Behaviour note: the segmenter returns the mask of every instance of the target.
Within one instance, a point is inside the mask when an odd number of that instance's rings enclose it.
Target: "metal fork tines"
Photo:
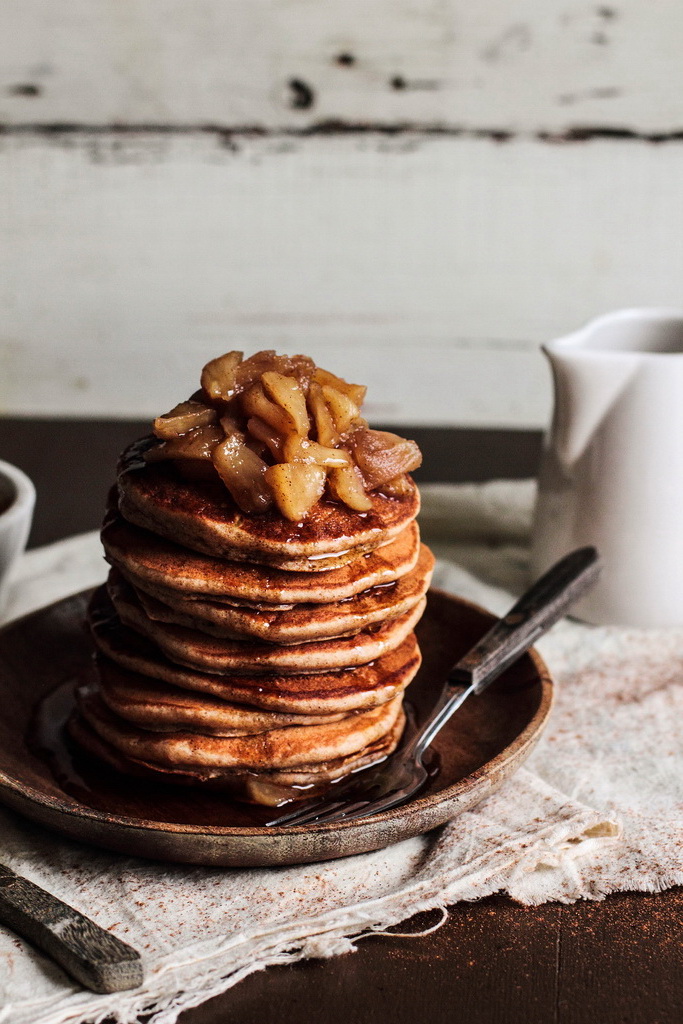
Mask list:
[[[382,762],[365,768],[332,785],[324,795],[307,799],[297,803],[296,808],[267,823],[268,826],[308,824],[314,822],[330,820],[338,815],[346,817],[351,813],[352,809],[357,810],[372,803],[377,803],[382,792],[380,785],[387,763],[386,759]]]
[[[375,799],[359,799],[354,801],[343,798],[331,801],[329,797],[322,797],[305,804],[294,811],[267,823],[269,826],[323,824],[380,813],[391,808],[405,799],[402,791],[394,791],[388,796]],[[411,789],[411,796],[417,790]],[[427,781],[426,771],[423,782]]]
[[[378,814],[404,803],[421,790],[429,776],[423,760],[427,750],[438,733],[468,697],[480,694],[548,629],[596,582],[601,566],[596,548],[586,547],[572,552],[556,564],[523,595],[506,616],[498,620],[486,634],[451,670],[442,693],[432,710],[417,732],[403,740],[398,750],[380,764],[365,768],[337,783],[333,783],[325,796],[306,801],[296,809],[269,822],[268,826],[291,826],[327,823]]]
[[[424,725],[418,731],[410,723],[398,749],[391,756],[374,765],[363,768],[331,786],[325,795],[301,802],[296,809],[268,823],[268,826],[320,824],[342,820],[348,820],[382,812],[404,802],[421,790],[431,775],[423,760],[433,732],[426,733]],[[452,686],[447,694],[451,714],[462,704],[471,691],[471,687]]]
[[[310,805],[307,801],[305,806],[272,821],[268,822],[268,826],[293,824],[307,824],[315,822],[320,818],[322,823],[327,820],[329,815],[334,815],[345,806],[346,800],[341,800],[330,803],[329,799],[321,798]]]

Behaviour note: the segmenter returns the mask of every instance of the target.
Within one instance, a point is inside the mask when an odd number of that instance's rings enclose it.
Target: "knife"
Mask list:
[[[0,922],[39,948],[76,980],[96,993],[110,993],[138,987],[143,981],[142,963],[138,952],[79,912],[35,884],[12,871],[9,867],[0,864]]]

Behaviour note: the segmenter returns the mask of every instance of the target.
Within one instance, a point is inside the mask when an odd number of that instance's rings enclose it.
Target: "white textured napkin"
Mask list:
[[[683,881],[683,629],[648,631],[587,627],[565,620],[538,644],[558,683],[558,701],[545,737],[523,770],[484,803],[437,831],[377,852],[335,862],[283,869],[229,870],[164,865],[108,854],[61,838],[0,810],[0,858],[141,950],[146,970],[145,986],[133,992],[100,997],[78,988],[56,967],[9,932],[0,929],[0,1022],[7,1024],[75,1024],[112,1015],[126,1023],[144,1011],[154,1024],[172,1024],[179,1012],[225,990],[251,972],[276,963],[352,951],[354,937],[391,926],[418,911],[470,900],[501,890],[526,903],[599,897],[620,889],[658,890]],[[501,482],[481,486],[423,487],[423,532],[440,558],[434,583],[503,613],[525,583],[532,484]],[[19,567],[6,617],[12,617],[102,580],[105,570],[97,537],[91,534],[28,553]]]

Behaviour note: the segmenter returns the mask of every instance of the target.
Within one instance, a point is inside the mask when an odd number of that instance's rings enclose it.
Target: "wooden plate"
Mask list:
[[[36,709],[45,697],[80,671],[90,658],[91,644],[82,623],[88,592],[59,601],[0,630],[0,682],[3,712],[0,718],[0,800],[35,821],[74,838],[126,854],[185,863],[232,866],[258,866],[312,862],[371,851],[427,831],[462,813],[491,793],[526,760],[539,736],[552,705],[552,683],[541,658],[532,650],[478,698],[471,698],[446,726],[435,743],[441,767],[426,789],[408,804],[376,816],[346,823],[274,828],[262,827],[273,811],[233,803],[218,794],[164,784],[131,781],[87,761],[63,773],[61,785],[47,761],[34,751],[36,741],[30,739]],[[407,693],[418,723],[439,694],[448,669],[490,626],[493,617],[478,607],[434,589],[418,632],[424,663]]]

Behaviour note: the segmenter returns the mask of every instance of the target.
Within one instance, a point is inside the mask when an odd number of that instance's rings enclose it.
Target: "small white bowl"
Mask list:
[[[0,613],[4,609],[7,595],[7,584],[10,571],[26,546],[32,520],[36,497],[35,487],[29,477],[18,468],[0,459]]]

